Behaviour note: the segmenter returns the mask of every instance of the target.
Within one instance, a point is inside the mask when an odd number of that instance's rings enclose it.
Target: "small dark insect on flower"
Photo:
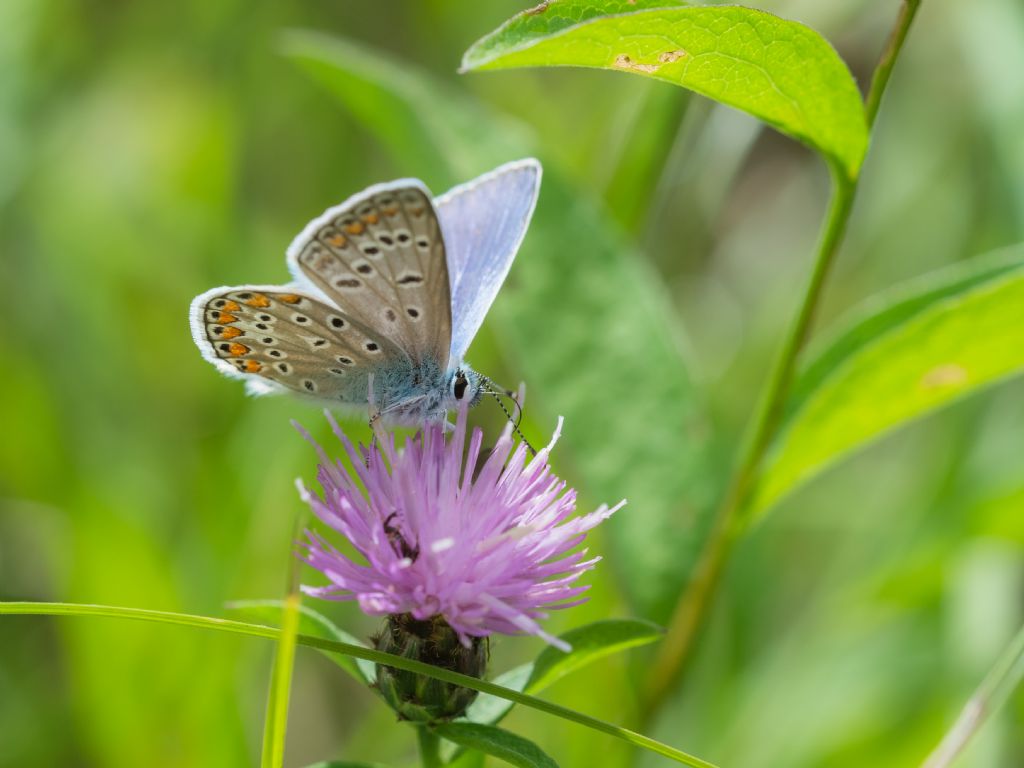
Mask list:
[[[419,548],[411,546],[402,535],[400,527],[392,524],[392,521],[400,514],[396,511],[391,514],[384,522],[384,530],[393,548],[399,555],[414,562],[419,556]]]

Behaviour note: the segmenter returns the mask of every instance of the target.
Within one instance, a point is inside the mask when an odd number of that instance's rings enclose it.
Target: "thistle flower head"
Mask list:
[[[531,458],[523,444],[514,442],[509,426],[485,459],[481,457],[483,438],[480,428],[467,435],[467,413],[464,407],[447,435],[443,424],[428,424],[399,450],[394,435],[380,431],[373,446],[356,448],[328,413],[328,418],[347,455],[355,478],[313,441],[321,460],[318,473],[321,494],[299,489],[319,519],[349,540],[364,562],[338,550],[317,533],[308,530],[302,558],[328,578],[328,586],[304,587],[305,593],[325,599],[357,600],[363,612],[373,615],[409,615],[418,621],[442,616],[467,649],[478,638],[496,633],[536,635],[567,651],[565,643],[545,632],[538,623],[548,610],[578,605],[586,588],[576,581],[599,560],[578,548],[588,532],[623,504],[574,517],[576,493],[550,471],[548,458],[561,430],[561,421],[550,444]]]

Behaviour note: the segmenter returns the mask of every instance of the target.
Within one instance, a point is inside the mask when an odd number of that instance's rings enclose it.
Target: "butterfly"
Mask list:
[[[478,403],[491,382],[466,364],[464,357],[509,270],[531,219],[539,190],[541,165],[530,158],[505,164],[436,198],[419,179],[403,179],[370,187],[312,220],[287,248],[287,262],[294,281],[286,285],[245,285],[210,289],[191,301],[190,319],[193,338],[204,358],[229,377],[244,379],[252,394],[290,392],[334,406],[376,408],[371,419],[382,418],[384,423],[414,425],[442,419],[461,402]]]

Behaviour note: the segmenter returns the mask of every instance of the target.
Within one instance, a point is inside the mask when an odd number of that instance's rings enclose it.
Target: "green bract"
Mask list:
[[[485,638],[473,638],[468,648],[462,645],[456,632],[440,616],[418,621],[408,614],[388,616],[380,633],[374,639],[376,649],[481,679],[486,669],[489,644]],[[376,685],[383,698],[401,719],[428,723],[460,717],[478,693],[474,690],[385,665],[376,665]]]
[[[538,66],[573,66],[611,69],[671,82],[748,113],[820,151],[848,178],[856,178],[869,141],[861,96],[846,65],[823,37],[805,25],[785,20],[763,11],[734,6],[664,7],[668,3],[589,2],[582,0],[552,0],[516,16],[476,43],[464,54],[462,70],[482,70]]]

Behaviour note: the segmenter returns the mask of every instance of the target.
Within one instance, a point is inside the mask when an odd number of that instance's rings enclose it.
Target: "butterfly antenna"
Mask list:
[[[484,385],[484,391],[492,396],[511,424],[514,432],[521,440],[525,444],[531,455],[536,456],[537,452],[530,443],[520,429],[523,414],[522,407],[512,392],[508,390],[492,388],[495,384],[491,380],[485,377],[481,377]],[[501,399],[502,396],[509,398],[514,403],[516,414],[514,417]]]

